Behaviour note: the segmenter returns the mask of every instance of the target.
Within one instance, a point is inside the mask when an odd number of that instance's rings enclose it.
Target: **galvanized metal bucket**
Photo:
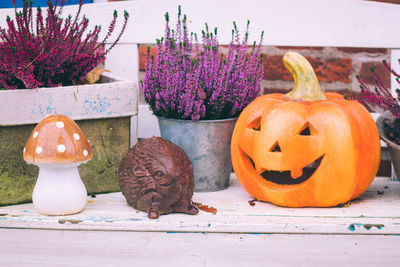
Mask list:
[[[170,119],[159,117],[158,120],[160,128],[161,136],[165,139],[169,140],[181,147],[185,152],[193,165],[195,189],[196,192],[203,192],[216,191],[226,189],[229,185],[229,180],[232,167],[230,151],[231,137],[237,118],[221,120],[204,120],[197,121]]]
[[[390,140],[386,135],[384,129],[384,120],[385,120],[384,116],[380,116],[376,121],[376,123],[380,137],[388,145],[392,163],[394,171],[395,176],[394,178],[392,174],[392,179],[395,179],[399,180],[400,176],[400,146]]]

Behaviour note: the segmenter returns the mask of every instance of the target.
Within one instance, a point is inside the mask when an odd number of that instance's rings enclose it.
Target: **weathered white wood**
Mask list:
[[[78,214],[69,216],[50,216],[39,215],[33,208],[32,204],[28,204],[0,207],[0,228],[43,229],[94,230],[145,232],[208,232],[231,233],[282,233],[305,234],[372,234],[376,235],[387,234],[400,235],[400,183],[384,178],[377,178],[367,192],[357,200],[353,201],[349,207],[323,208],[285,208],[266,203],[257,202],[253,207],[247,202],[252,199],[239,184],[236,179],[231,178],[232,185],[226,190],[207,193],[194,193],[193,201],[215,207],[218,211],[216,215],[202,211],[197,215],[174,214],[164,215],[156,220],[149,220],[144,212],[137,211],[128,205],[121,193],[115,193],[99,195],[95,198],[88,198],[88,203],[84,211]],[[384,193],[378,195],[378,191]]]
[[[90,231],[53,231],[9,229],[0,229],[0,266],[7,266],[154,266],[281,266],[398,266],[400,255],[398,251],[400,244],[400,236],[332,235],[245,234],[173,233],[104,232]]]
[[[391,49],[391,53],[390,56],[391,56],[390,60],[391,64],[391,68],[398,73],[400,73],[400,65],[399,61],[400,57],[400,49],[398,48],[394,49]],[[398,82],[396,81],[396,77],[393,75],[391,75],[391,90],[393,95],[396,96],[397,96],[396,89],[400,88],[400,86]]]
[[[103,73],[105,79],[111,81],[108,83],[103,83],[91,85],[82,85],[53,88],[10,90],[0,91],[0,126],[28,124],[33,124],[38,122],[48,115],[57,114],[64,114],[75,120],[84,119],[106,118],[137,115],[137,88],[132,81],[123,79],[109,73]]]
[[[133,147],[138,141],[138,115],[135,115],[131,117],[130,126],[130,147]]]
[[[138,84],[139,68],[139,63],[138,44],[129,44],[123,43],[115,46],[109,53],[106,60],[105,65],[105,69],[109,70],[113,73],[118,74],[118,76],[124,77],[126,79],[132,80],[136,86]],[[137,99],[138,97],[138,89],[134,93],[133,97]],[[106,44],[106,49],[110,47],[110,44]]]
[[[105,25],[111,16],[110,10],[115,9],[119,10],[126,9],[130,11],[131,19],[128,32],[123,38],[123,42],[136,43],[154,43],[156,38],[162,37],[164,30],[164,12],[170,12],[172,25],[174,24],[178,5],[182,5],[183,11],[190,18],[190,30],[200,33],[207,21],[211,28],[219,27],[219,39],[221,43],[229,43],[231,36],[232,22],[236,21],[243,31],[247,20],[251,19],[251,39],[258,39],[261,31],[265,31],[264,43],[274,45],[301,45],[324,46],[390,47],[400,47],[400,42],[395,33],[400,31],[396,25],[400,25],[400,6],[391,4],[352,0],[331,1],[309,0],[282,0],[278,1],[268,0],[254,0],[250,1],[230,0],[207,0],[201,1],[179,0],[139,0],[117,3],[100,3],[104,8],[91,9],[90,5],[86,5],[85,13],[94,23]]]
[[[141,138],[149,138],[153,136],[160,136],[160,131],[157,117],[154,115],[150,108],[148,104],[139,104],[138,109],[138,137]]]
[[[183,12],[188,15],[190,22],[190,30],[200,33],[206,21],[213,28],[217,26],[219,30],[219,39],[221,43],[229,43],[231,36],[232,22],[236,21],[243,32],[247,20],[251,19],[251,32],[250,39],[257,40],[261,31],[265,31],[264,45],[289,45],[375,47],[384,47],[393,48],[400,47],[400,41],[397,37],[399,32],[400,18],[400,5],[357,0],[338,0],[334,1],[308,0],[252,0],[248,1],[234,0],[205,0],[201,1],[181,0],[137,0],[119,2],[87,4],[83,6],[83,12],[90,20],[92,26],[96,24],[103,26],[103,35],[107,32],[107,24],[111,21],[114,8],[118,10],[121,17],[125,8],[130,14],[130,19],[126,33],[122,38],[121,43],[154,43],[156,38],[162,37],[164,30],[164,14],[168,11],[171,15],[171,23],[174,24],[178,5],[182,5]],[[0,26],[4,28],[6,15],[14,13],[12,9],[0,10]],[[73,14],[77,6],[66,6],[63,14]]]
[[[391,49],[391,53],[390,56],[391,56],[390,60],[391,64],[390,64],[392,69],[398,73],[400,73],[400,65],[399,61],[400,57],[400,49],[398,48],[394,49]],[[393,96],[397,97],[396,89],[400,88],[399,84],[396,80],[396,77],[393,75],[390,76],[391,82],[391,92]],[[393,163],[391,167],[391,171],[392,175],[391,176],[392,180],[397,180],[396,174],[395,174],[393,165]]]

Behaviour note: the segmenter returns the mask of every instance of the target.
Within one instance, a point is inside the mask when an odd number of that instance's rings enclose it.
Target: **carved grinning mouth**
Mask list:
[[[319,167],[324,156],[324,155],[319,158],[313,162],[302,169],[303,173],[300,177],[296,178],[297,179],[292,178],[291,173],[290,171],[269,171],[267,170],[261,173],[261,176],[265,179],[274,183],[284,185],[293,185],[302,183],[309,179],[315,172],[318,168]]]
[[[271,182],[282,185],[294,185],[302,183],[309,179],[315,172],[319,167],[325,155],[323,155],[310,164],[303,168],[302,171],[303,174],[299,177],[295,179],[291,177],[291,171],[279,171],[267,170],[263,171],[260,175],[265,179]],[[250,161],[252,164],[254,168],[256,166],[255,165],[251,158],[249,157],[244,153]]]

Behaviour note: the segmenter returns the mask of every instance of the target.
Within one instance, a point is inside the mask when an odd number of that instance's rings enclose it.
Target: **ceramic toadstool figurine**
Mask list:
[[[87,201],[87,191],[80,177],[77,166],[88,161],[92,158],[92,151],[89,141],[75,122],[67,116],[61,115],[51,115],[42,120],[36,127],[31,134],[27,142],[23,152],[24,159],[27,163],[39,166],[39,175],[33,192],[32,199],[34,207],[38,212],[48,215],[64,215],[78,213],[83,209]]]

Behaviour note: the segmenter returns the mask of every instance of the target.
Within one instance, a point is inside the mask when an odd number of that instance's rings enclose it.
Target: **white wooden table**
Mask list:
[[[231,185],[227,190],[209,193],[194,193],[193,201],[217,208],[217,215],[202,211],[197,215],[176,214],[162,215],[158,220],[150,220],[145,213],[138,211],[127,205],[125,198],[119,193],[98,195],[94,198],[88,196],[88,203],[84,211],[78,214],[69,216],[43,216],[34,211],[32,204],[28,204],[0,207],[0,266],[133,266],[224,266],[327,265],[362,266],[400,266],[400,183],[386,178],[376,178],[366,193],[346,207],[326,208],[288,208],[278,207],[268,203],[255,202],[254,207],[249,204],[251,199],[232,174]]]

